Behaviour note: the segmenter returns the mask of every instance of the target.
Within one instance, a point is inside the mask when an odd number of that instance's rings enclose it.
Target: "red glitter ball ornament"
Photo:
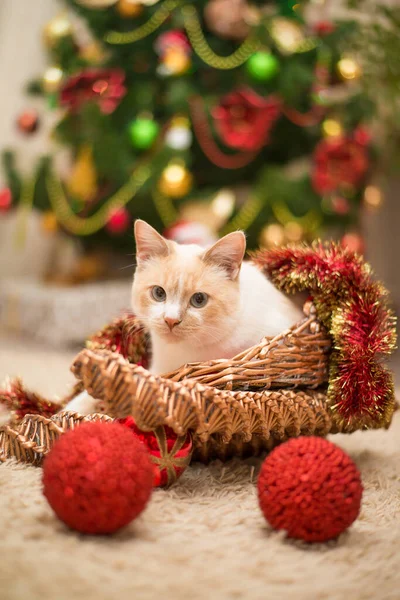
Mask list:
[[[106,226],[106,230],[113,235],[118,235],[124,233],[128,228],[131,222],[131,218],[129,212],[126,208],[123,207],[110,213]]]
[[[363,489],[358,469],[350,457],[336,445],[324,439],[316,437],[301,437],[289,441],[273,450],[263,463],[258,480],[258,496],[261,509],[266,519],[274,529],[286,531],[289,537],[303,540],[307,542],[324,542],[335,538],[349,527],[359,514]]]
[[[8,212],[12,205],[12,194],[10,188],[4,188],[0,190],[0,212]]]
[[[92,534],[107,534],[112,533],[131,522],[143,511],[152,493],[154,478],[154,469],[148,453],[141,443],[125,428],[117,423],[92,422],[83,424],[61,436],[45,459],[43,467],[44,494],[55,513],[66,525],[83,533]]]
[[[190,463],[193,451],[192,437],[189,431],[186,435],[179,436],[168,426],[160,426],[154,431],[143,432],[137,426],[133,418],[130,416],[119,420],[119,423],[129,428],[136,438],[148,449],[151,459],[155,466],[156,472],[154,485],[157,487],[162,487],[171,485],[181,476]]]

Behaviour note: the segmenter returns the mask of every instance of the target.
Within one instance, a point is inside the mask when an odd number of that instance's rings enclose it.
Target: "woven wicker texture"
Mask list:
[[[9,426],[4,427],[0,432],[0,461],[4,461],[8,458],[14,457],[21,462],[26,462],[34,464],[40,464],[45,454],[50,451],[56,440],[65,432],[78,426],[83,422],[94,421],[113,421],[111,417],[101,414],[95,414],[84,416],[70,412],[64,411],[54,415],[51,419],[38,415],[26,415],[16,429]]]
[[[229,360],[222,359],[210,361],[206,363],[193,363],[184,366],[173,372],[164,375],[164,377],[177,381],[190,378],[205,384],[225,389],[242,389],[247,386],[267,388],[274,387],[303,387],[314,388],[327,382],[329,353],[331,346],[331,341],[325,330],[317,320],[315,307],[308,301],[304,306],[305,319],[290,329],[274,337],[264,337],[260,343],[248,349]]]
[[[221,390],[200,384],[192,379],[177,382],[151,374],[140,366],[130,364],[118,354],[105,351],[84,350],[77,357],[71,368],[90,394],[104,402],[107,414],[117,418],[132,414],[139,428],[152,431],[161,425],[169,425],[179,436],[188,430],[194,431],[194,441],[197,451],[196,456],[206,460],[216,456],[222,458],[232,454],[239,455],[259,452],[263,447],[270,448],[272,441],[281,441],[293,436],[304,435],[326,435],[333,427],[330,412],[326,405],[326,395],[315,390],[299,391],[289,390],[237,391]]]

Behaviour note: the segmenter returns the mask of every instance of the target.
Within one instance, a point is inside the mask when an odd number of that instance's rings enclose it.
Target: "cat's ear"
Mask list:
[[[238,276],[245,252],[246,248],[246,239],[244,233],[239,231],[226,235],[205,252],[203,259],[206,263],[215,264],[226,270],[230,279],[235,280]]]
[[[156,230],[143,220],[136,220],[134,226],[134,232],[136,244],[136,257],[138,266],[150,259],[156,257],[167,256],[169,253],[169,248],[166,241]]]

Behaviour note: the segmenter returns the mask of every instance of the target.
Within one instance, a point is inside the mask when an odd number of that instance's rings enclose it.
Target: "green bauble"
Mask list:
[[[267,81],[274,77],[279,70],[279,63],[277,58],[271,53],[264,51],[257,51],[248,60],[246,64],[247,72],[252,79],[262,82]]]
[[[152,146],[159,133],[159,126],[155,121],[149,118],[138,118],[129,123],[129,130],[131,142],[134,147],[139,150],[146,150]]]

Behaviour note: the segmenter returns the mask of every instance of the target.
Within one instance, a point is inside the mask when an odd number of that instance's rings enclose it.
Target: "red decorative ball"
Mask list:
[[[351,251],[357,254],[363,254],[365,251],[365,243],[363,237],[359,233],[355,232],[348,232],[342,237],[341,241],[341,245]]]
[[[316,437],[301,437],[289,441],[273,450],[263,463],[258,480],[258,496],[261,509],[266,519],[274,529],[286,531],[289,537],[303,540],[307,542],[324,542],[337,537],[351,525],[359,514],[363,487],[358,469],[350,457],[341,449],[327,440]]]
[[[163,232],[163,234],[167,239],[172,240],[180,244],[197,244],[201,246],[206,246],[214,244],[218,238],[207,226],[201,223],[184,220],[179,220]]]
[[[131,522],[143,511],[151,495],[154,478],[154,469],[147,451],[140,442],[136,440],[128,430],[117,423],[92,422],[83,424],[61,436],[45,459],[43,467],[44,494],[53,510],[66,525],[83,533],[92,534],[107,534],[112,533]]]
[[[37,111],[33,109],[29,109],[31,110],[26,110],[20,114],[17,120],[17,125],[19,130],[23,133],[27,135],[34,133],[38,129],[39,123],[39,116]]]
[[[168,486],[175,482],[182,474],[189,465],[191,460],[193,449],[192,438],[190,432],[183,436],[179,436],[168,426],[160,426],[154,431],[143,432],[137,426],[133,418],[130,416],[119,420],[119,423],[129,428],[136,438],[148,449],[151,459],[155,466],[156,471],[155,486],[160,487]]]
[[[12,205],[12,194],[10,188],[2,188],[4,189],[0,189],[0,212],[8,212]]]
[[[131,218],[129,212],[126,208],[120,208],[110,213],[109,218],[106,225],[108,232],[114,235],[118,235],[124,233],[128,228],[131,222]]]

